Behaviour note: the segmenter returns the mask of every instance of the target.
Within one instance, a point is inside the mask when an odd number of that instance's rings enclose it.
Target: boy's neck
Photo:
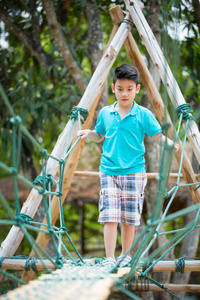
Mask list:
[[[117,104],[115,106],[115,110],[119,113],[121,120],[129,113],[132,108],[134,104],[134,103],[133,101],[131,106],[129,106],[125,107],[120,105],[118,101]]]
[[[123,112],[127,112],[128,113],[132,108],[134,104],[134,100],[131,104],[132,105],[124,106],[119,104],[121,103],[117,102],[117,104],[115,106],[115,110]]]

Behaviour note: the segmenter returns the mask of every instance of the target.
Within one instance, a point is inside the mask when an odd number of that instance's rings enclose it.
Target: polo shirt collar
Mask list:
[[[136,102],[134,100],[133,102],[134,104],[132,108],[127,115],[135,115],[137,112],[137,106],[138,106]],[[118,102],[117,100],[113,105],[111,105],[109,109],[111,113],[115,113],[116,111],[115,112],[115,107]]]

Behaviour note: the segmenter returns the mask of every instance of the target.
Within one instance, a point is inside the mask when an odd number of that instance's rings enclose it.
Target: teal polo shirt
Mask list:
[[[100,171],[109,175],[122,175],[133,174],[146,171],[144,155],[145,151],[144,142],[145,133],[151,137],[158,133],[162,132],[161,126],[155,118],[151,111],[146,108],[135,103],[134,100],[134,105],[127,115],[121,120],[119,113],[114,109],[117,102],[110,106],[107,106],[101,109],[99,116],[96,123],[95,129],[97,133],[104,135],[105,139],[103,145],[103,151],[101,157]]]

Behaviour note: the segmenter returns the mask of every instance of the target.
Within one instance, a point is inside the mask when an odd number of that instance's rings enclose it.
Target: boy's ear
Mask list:
[[[112,92],[115,93],[115,87],[113,83],[112,82],[111,89],[112,87]]]
[[[138,94],[140,90],[141,86],[139,83],[136,88],[136,93]]]

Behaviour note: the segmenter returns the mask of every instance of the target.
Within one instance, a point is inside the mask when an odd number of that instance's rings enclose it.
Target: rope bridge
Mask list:
[[[187,132],[190,120],[192,118],[190,105],[186,104],[177,108],[179,122],[175,142],[179,139],[182,121],[186,123],[183,139],[182,156],[176,184],[170,191],[166,192],[174,148],[167,144],[167,139],[161,150],[160,168],[158,181],[159,185],[153,213],[146,226],[132,244],[130,251],[139,243],[140,245],[128,268],[118,268],[119,262],[115,268],[101,266],[102,259],[89,260],[82,258],[70,237],[66,227],[61,199],[62,193],[65,162],[70,153],[79,142],[80,137],[70,146],[70,134],[68,139],[64,157],[60,159],[49,154],[47,150],[43,149],[23,125],[20,117],[16,115],[1,85],[0,86],[0,93],[11,115],[10,122],[12,126],[12,166],[8,166],[0,160],[0,167],[9,174],[13,176],[15,196],[15,214],[1,192],[0,197],[1,204],[8,213],[10,220],[0,220],[0,225],[14,225],[20,228],[37,257],[32,258],[22,257],[1,257],[0,262],[0,272],[2,276],[2,283],[1,294],[5,294],[10,289],[14,289],[16,285],[9,286],[11,281],[24,286],[3,296],[2,299],[15,299],[19,297],[23,299],[31,299],[36,297],[53,299],[57,298],[63,299],[67,297],[73,299],[107,299],[113,286],[133,299],[139,299],[132,291],[138,288],[147,290],[152,284],[179,299],[176,295],[171,292],[169,287],[163,285],[153,279],[152,274],[158,264],[164,261],[164,257],[194,229],[199,228],[200,216],[200,205],[196,204],[172,214],[167,214],[179,188],[186,186],[192,186],[197,190],[200,186],[200,182],[180,185],[180,177]],[[17,178],[21,180],[42,194],[47,220],[47,224],[36,222],[27,214],[20,213],[20,203],[18,192]],[[41,156],[42,175],[38,176],[33,183],[19,174],[19,170],[21,151],[22,134],[26,135],[38,150]],[[21,269],[37,271],[38,266],[47,273],[28,285],[13,271],[9,272],[9,266],[4,263],[10,259],[17,260],[23,260],[23,265]],[[166,222],[183,216],[196,210],[196,218],[184,228],[166,232],[160,232],[161,225]],[[31,234],[31,231],[42,232],[51,237],[56,253],[56,257],[52,258],[36,241]],[[70,116],[72,129],[74,122],[77,121],[81,130],[81,125],[87,117],[88,112],[81,108],[73,108]],[[58,200],[60,224],[56,226],[52,224],[52,208],[51,204],[52,196],[56,196]],[[56,160],[59,166],[59,175],[57,180],[52,174],[47,173],[47,162],[48,158]],[[196,262],[199,258],[183,258],[177,261],[172,269],[183,274],[186,264],[192,260]],[[150,249],[159,235],[170,234],[170,238],[161,246],[148,255]],[[160,218],[165,197],[171,197],[165,210]],[[167,137],[168,124],[163,123],[163,131]],[[73,248],[76,258],[73,257],[69,250],[69,244]],[[63,243],[63,238],[67,238],[67,243]],[[62,288],[62,293],[57,294]]]

